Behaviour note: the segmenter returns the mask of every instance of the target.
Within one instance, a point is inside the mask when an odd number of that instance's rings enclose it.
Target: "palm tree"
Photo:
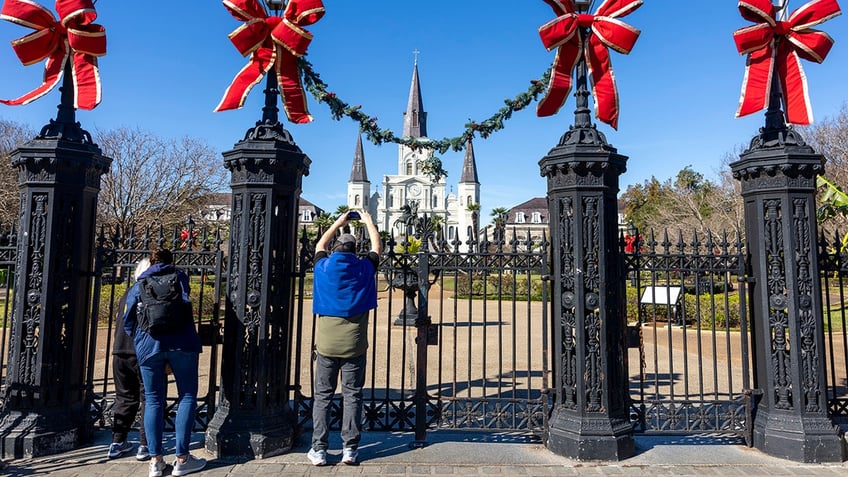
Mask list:
[[[508,209],[503,207],[499,207],[491,210],[491,215],[493,218],[492,223],[495,229],[495,240],[499,241],[504,239],[504,232],[508,218]]]

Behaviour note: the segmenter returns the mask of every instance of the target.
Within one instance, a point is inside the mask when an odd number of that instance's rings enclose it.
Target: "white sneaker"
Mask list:
[[[347,465],[354,465],[357,463],[358,453],[357,449],[353,448],[343,448],[343,456],[341,462]]]
[[[144,461],[150,459],[150,455],[148,446],[144,445],[139,445],[136,455],[136,459],[140,461]]]
[[[307,456],[311,463],[315,466],[323,466],[327,464],[326,455],[326,450],[318,450],[310,449]]]
[[[149,470],[148,477],[162,477],[165,469],[166,468],[166,464],[164,460],[151,460],[149,464]]]
[[[181,476],[202,470],[206,466],[207,462],[204,458],[196,458],[190,454],[187,454],[185,462],[181,462],[177,459],[175,459],[172,472],[171,473],[172,476]]]

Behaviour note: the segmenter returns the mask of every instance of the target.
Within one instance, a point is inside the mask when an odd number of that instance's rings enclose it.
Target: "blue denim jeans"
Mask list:
[[[341,358],[325,357],[319,353],[315,353],[316,358],[315,369],[315,381],[313,393],[313,427],[312,448],[316,450],[328,450],[329,413],[332,399],[341,375],[341,387],[343,402],[341,437],[345,448],[357,448],[361,438],[363,406],[363,399],[362,389],[365,381],[366,359],[365,354],[355,358]]]
[[[144,423],[150,454],[154,456],[163,455],[163,435],[165,400],[167,392],[165,366],[170,364],[178,389],[178,403],[175,424],[176,456],[184,456],[188,454],[191,434],[195,417],[198,382],[198,370],[199,354],[194,352],[178,351],[163,351],[153,355],[139,366],[144,384],[146,399],[144,417]]]

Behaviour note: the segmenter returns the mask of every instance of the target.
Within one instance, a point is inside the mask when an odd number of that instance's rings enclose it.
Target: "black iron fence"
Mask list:
[[[367,430],[451,429],[543,431],[549,410],[550,361],[548,337],[552,324],[549,318],[548,243],[527,238],[509,243],[431,244],[427,250],[412,251],[408,244],[389,242],[378,272],[379,304],[369,326],[369,365],[364,418]],[[755,393],[750,374],[748,290],[744,245],[721,236],[685,239],[646,235],[633,251],[625,251],[629,356],[631,372],[631,419],[637,432],[688,434],[706,432],[727,433],[748,438]],[[122,236],[101,232],[97,246],[91,333],[89,351],[89,384],[94,424],[109,427],[114,396],[110,358],[117,302],[130,283],[135,264],[154,247],[172,247],[177,264],[190,275],[197,323],[205,345],[201,360],[201,392],[195,429],[204,430],[216,403],[225,274],[224,239],[217,230],[196,230],[190,225],[167,232],[160,230]],[[819,240],[824,316],[829,413],[835,418],[848,418],[848,319],[845,308],[848,277],[848,255],[838,235]],[[311,427],[312,339],[315,321],[311,311],[311,271],[313,243],[303,234],[293,330],[292,402],[301,428]],[[0,231],[0,369],[5,378],[17,243],[14,230]],[[340,424],[341,406],[335,402],[332,425]],[[175,402],[169,401],[166,425],[171,428]]]
[[[848,247],[845,242],[843,233],[836,233],[830,239],[822,235],[819,239],[818,244],[823,296],[823,313],[825,336],[825,349],[828,410],[831,416],[844,421],[848,419],[848,319],[846,315],[846,289],[848,285]]]
[[[0,228],[0,302],[2,306],[0,317],[2,324],[0,331],[0,377],[5,386],[6,362],[8,353],[9,335],[14,282],[15,263],[17,244],[17,235],[14,228]],[[0,408],[4,398],[4,393],[0,393]]]

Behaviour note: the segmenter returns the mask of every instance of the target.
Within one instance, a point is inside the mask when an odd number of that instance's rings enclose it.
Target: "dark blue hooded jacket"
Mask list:
[[[161,351],[181,350],[191,352],[201,352],[201,343],[193,322],[188,323],[183,331],[170,335],[155,338],[138,328],[137,307],[140,300],[139,283],[138,281],[128,290],[124,314],[124,328],[127,334],[133,337],[137,355],[138,363],[142,364],[150,357]],[[138,277],[139,281],[147,276],[172,273],[176,268],[171,264],[156,263],[152,265]],[[189,279],[185,273],[177,269],[184,301],[189,302]]]

